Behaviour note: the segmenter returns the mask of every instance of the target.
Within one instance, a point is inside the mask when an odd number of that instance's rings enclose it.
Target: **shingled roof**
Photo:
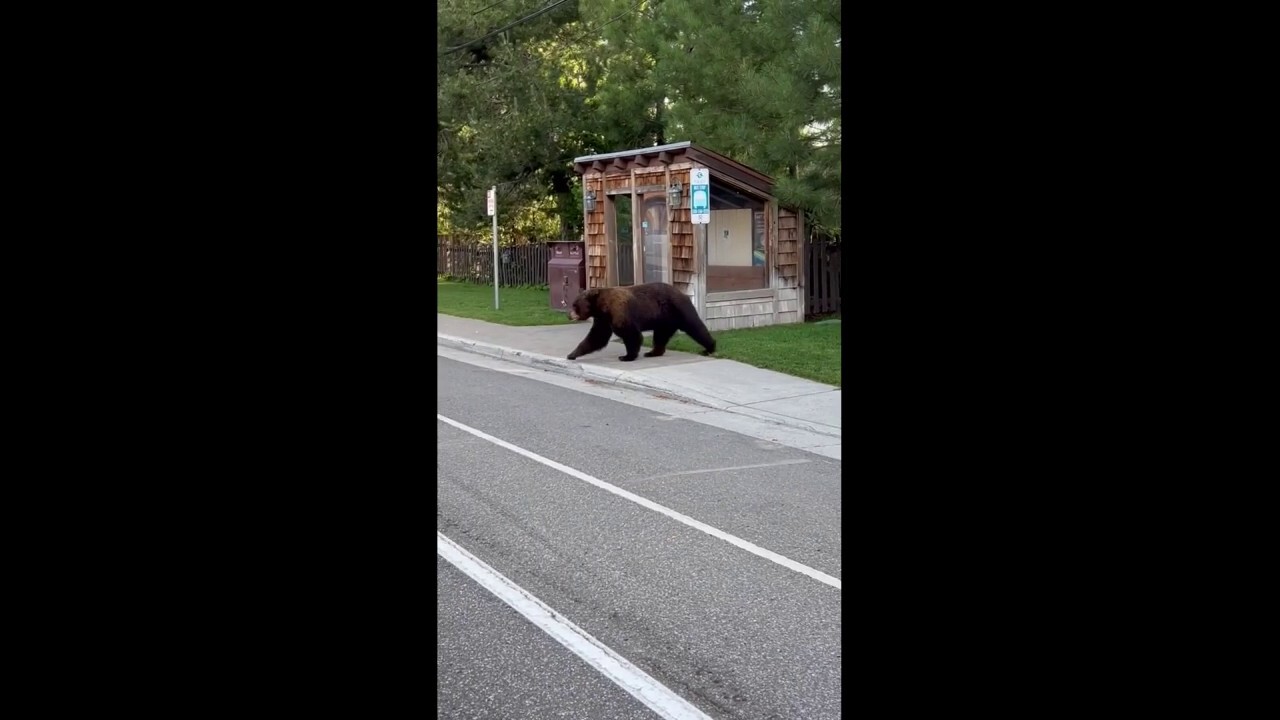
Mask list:
[[[601,154],[582,156],[574,159],[575,170],[580,174],[593,170],[608,174],[629,172],[631,168],[689,162],[709,168],[713,173],[732,180],[767,197],[771,197],[775,181],[768,176],[718,153],[696,145],[688,141]]]

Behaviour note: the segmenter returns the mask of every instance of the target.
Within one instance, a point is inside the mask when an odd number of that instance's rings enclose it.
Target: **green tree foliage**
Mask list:
[[[547,3],[515,0],[495,4],[484,0],[456,0],[438,5],[438,40],[443,57],[437,60],[437,155],[438,201],[448,212],[438,211],[438,218],[448,217],[448,227],[438,227],[439,232],[459,232],[488,225],[484,195],[490,186],[499,185],[500,215],[504,209],[538,239],[554,239],[561,234],[558,204],[545,202],[547,198],[568,195],[573,173],[563,157],[564,145],[573,145],[579,133],[574,119],[582,115],[586,89],[579,83],[561,81],[579,74],[583,61],[579,53],[568,52],[561,38],[579,23],[575,3],[568,2],[541,16],[458,51],[448,52],[543,7]]]
[[[658,19],[663,11],[663,3],[631,0],[601,0],[590,4],[589,25],[594,28],[588,52],[594,85],[587,101],[595,153],[660,145],[670,141],[666,134],[666,90],[659,85],[656,73],[656,58],[662,43],[661,26]]]
[[[673,0],[663,5],[663,35],[672,39],[661,47],[656,64],[659,84],[668,89],[671,104],[668,134],[685,137],[777,178],[776,192],[782,201],[807,208],[812,222],[830,234],[840,235],[840,8],[835,2],[811,0],[757,0],[748,3],[720,0]]]
[[[539,235],[581,232],[581,191],[570,163],[574,156],[690,140],[766,172],[778,180],[777,193],[784,202],[806,208],[813,226],[838,237],[840,230],[840,8],[833,0],[596,0],[564,3],[539,16],[438,61],[438,223],[456,230],[489,227],[484,212],[484,191],[498,183],[500,200],[513,224]],[[548,6],[547,0],[445,0],[439,6],[438,42],[441,54]]]

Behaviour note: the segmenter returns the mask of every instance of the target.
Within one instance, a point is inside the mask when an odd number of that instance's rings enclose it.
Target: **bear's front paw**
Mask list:
[[[578,357],[576,353],[570,353],[567,357],[568,360],[574,360]]]
[[[625,362],[635,361],[638,355],[625,355],[623,356],[619,356],[619,360]]]

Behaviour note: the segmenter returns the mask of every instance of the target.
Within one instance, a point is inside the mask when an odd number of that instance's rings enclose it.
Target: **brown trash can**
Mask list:
[[[584,243],[577,241],[559,242],[550,242],[550,259],[548,265],[548,281],[550,292],[550,309],[566,312],[579,293],[586,288],[585,258]]]

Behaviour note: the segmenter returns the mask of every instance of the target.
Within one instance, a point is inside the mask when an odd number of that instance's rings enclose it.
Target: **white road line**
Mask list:
[[[682,471],[651,476],[646,479],[655,479],[679,476],[729,471],[761,468],[809,463],[813,461],[806,459],[793,459],[784,461],[738,466],[706,469]]]
[[[658,512],[714,537],[725,541],[739,548],[835,588],[841,589],[841,580],[815,569],[725,532],[671,509],[570,467],[544,457],[437,413],[438,420],[504,448],[636,503],[648,509]]]
[[[604,644],[438,531],[437,536],[437,553],[515,610],[562,645],[663,718],[669,720],[712,720],[709,716],[615,652]]]

